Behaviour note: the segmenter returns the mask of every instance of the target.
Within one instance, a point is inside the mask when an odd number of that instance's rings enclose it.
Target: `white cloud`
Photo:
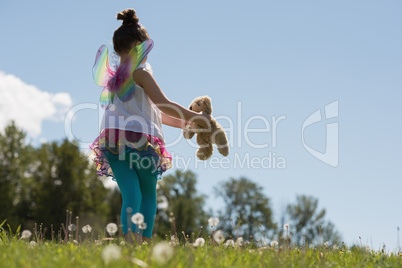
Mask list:
[[[32,137],[37,137],[41,132],[42,120],[63,121],[66,114],[72,104],[72,99],[68,93],[59,93],[53,94],[43,91],[32,85],[25,84],[21,79],[10,74],[6,74],[0,71],[0,130],[2,130],[9,124],[10,120],[15,120],[16,124],[25,131]]]

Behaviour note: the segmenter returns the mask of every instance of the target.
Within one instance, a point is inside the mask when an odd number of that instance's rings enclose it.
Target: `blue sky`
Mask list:
[[[196,96],[208,95],[213,99],[214,115],[227,130],[231,145],[228,168],[216,166],[212,161],[222,161],[222,157],[215,151],[212,160],[202,164],[194,159],[195,148],[180,137],[181,131],[164,125],[164,132],[169,150],[176,158],[175,168],[185,169],[181,159],[190,160],[189,168],[198,175],[198,190],[207,194],[211,193],[213,186],[231,177],[237,178],[244,176],[264,187],[264,193],[271,199],[276,221],[287,203],[295,201],[296,194],[306,194],[318,197],[320,207],[327,209],[327,218],[334,222],[348,244],[357,242],[360,235],[363,242],[378,249],[385,242],[388,249],[396,249],[396,227],[402,225],[401,204],[401,136],[402,38],[400,34],[402,5],[400,1],[200,1],[72,1],[66,2],[44,1],[30,1],[18,2],[4,0],[0,4],[0,89],[3,99],[0,103],[1,123],[12,117],[26,130],[35,144],[45,140],[60,140],[66,136],[63,116],[70,107],[80,104],[97,105],[101,89],[93,83],[91,71],[97,49],[104,43],[112,49],[112,33],[120,24],[115,18],[116,13],[126,8],[135,8],[141,21],[156,44],[148,59],[153,67],[155,78],[167,96],[186,107]],[[325,152],[327,123],[338,124],[339,164],[333,167],[313,157],[303,146],[301,135],[303,122],[320,108],[323,120],[308,127],[304,132],[305,143],[316,151]],[[73,135],[84,144],[93,141],[97,135],[102,111],[86,109],[75,114],[72,126]],[[245,157],[262,159],[271,155],[286,162],[286,168],[240,167],[236,161]],[[338,117],[325,120],[324,107],[334,101],[338,103]],[[248,128],[263,129],[269,123],[272,130],[244,135],[247,120],[251,120]],[[285,118],[277,124],[275,148],[273,142],[272,117],[277,118]],[[220,200],[212,195],[208,200],[208,207],[221,208]],[[255,148],[250,143],[270,145],[265,148]],[[230,124],[225,118],[230,118],[234,131],[229,130]],[[35,121],[40,130],[27,123]]]

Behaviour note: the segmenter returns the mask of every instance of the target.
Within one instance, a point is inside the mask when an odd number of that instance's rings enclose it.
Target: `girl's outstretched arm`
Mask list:
[[[170,116],[162,112],[162,123],[166,125],[172,126],[172,127],[184,129],[187,123],[191,123],[188,121],[182,120],[175,117]]]
[[[169,116],[179,119],[183,121],[192,121],[205,128],[209,128],[210,124],[211,116],[203,112],[199,113],[190,110],[185,108],[179,104],[168,99],[160,88],[152,75],[144,69],[139,69],[133,72],[133,77],[134,81],[142,87],[147,95],[152,101],[162,112]]]

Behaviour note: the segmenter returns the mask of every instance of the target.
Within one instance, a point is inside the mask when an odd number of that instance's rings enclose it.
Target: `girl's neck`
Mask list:
[[[121,55],[120,56],[120,63],[122,63],[127,59],[128,55],[129,54],[123,54]]]

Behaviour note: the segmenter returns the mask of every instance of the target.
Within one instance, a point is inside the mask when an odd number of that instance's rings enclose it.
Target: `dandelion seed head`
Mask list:
[[[327,242],[324,242],[324,246],[327,247],[329,246],[329,241],[325,241]]]
[[[238,246],[242,246],[243,242],[243,237],[238,237],[236,241],[236,242]]]
[[[203,238],[197,238],[194,243],[193,246],[196,247],[200,247],[204,246],[205,242],[205,239]]]
[[[102,259],[104,260],[105,264],[109,264],[112,261],[120,259],[121,255],[121,248],[117,246],[112,244],[113,245],[109,245],[104,248],[101,253]]]
[[[270,246],[274,248],[278,246],[278,241],[272,241],[270,244]]]
[[[336,245],[333,245],[332,249],[333,247],[333,250],[338,250],[340,248]]]
[[[171,258],[173,254],[173,250],[169,245],[169,244],[165,242],[161,242],[157,244],[156,244],[152,252],[152,257],[156,262],[160,264],[164,264]]]
[[[233,239],[228,239],[225,244],[225,246],[230,246],[235,247],[235,243]]]
[[[283,225],[283,227],[285,230],[289,230],[289,223],[287,223]]]
[[[219,230],[215,232],[214,235],[214,240],[219,244],[221,244],[224,240],[225,238],[222,231],[220,230]]]
[[[36,246],[36,242],[34,241],[30,241],[30,247],[35,247]]]
[[[30,238],[32,234],[31,231],[27,230],[24,230],[21,234],[21,239],[28,239]]]
[[[144,230],[147,228],[147,224],[144,222],[141,223],[137,225],[139,229]]]
[[[139,213],[134,214],[131,218],[132,222],[137,225],[142,224],[144,222],[144,218],[143,214],[142,214],[138,212]]]
[[[172,234],[171,239],[169,243],[169,245],[174,247],[175,246],[179,245],[179,241],[177,237],[174,235],[173,236]]]
[[[109,234],[110,235],[112,236],[117,232],[118,228],[116,224],[114,223],[110,223],[106,226],[106,230]]]
[[[211,217],[210,219],[209,217],[208,224],[212,227],[214,227],[218,225],[219,223],[219,219],[215,217],[216,218]]]
[[[90,225],[86,225],[82,227],[83,234],[84,233],[88,233],[92,231],[92,227]]]
[[[71,233],[72,232],[76,230],[76,225],[75,224],[72,224],[68,225],[68,229]]]

